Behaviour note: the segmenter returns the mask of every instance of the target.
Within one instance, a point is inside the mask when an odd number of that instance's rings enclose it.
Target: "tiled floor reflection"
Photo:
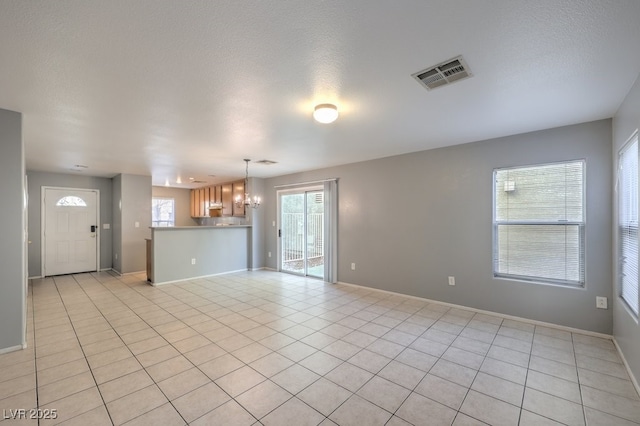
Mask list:
[[[640,424],[640,400],[611,341],[388,294],[267,271],[240,273],[158,287],[148,286],[139,275],[119,277],[109,273],[83,274],[33,281],[30,288],[28,333],[29,349],[0,356],[0,424],[131,425],[334,425],[471,425],[478,424],[509,425],[623,425]],[[57,419],[10,420],[12,409],[56,409]]]

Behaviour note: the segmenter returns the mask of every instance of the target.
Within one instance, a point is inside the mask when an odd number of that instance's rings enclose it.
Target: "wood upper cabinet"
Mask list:
[[[233,216],[245,216],[245,207],[244,203],[238,204],[234,201],[239,197],[243,200],[245,195],[244,180],[240,181],[232,183],[233,189]]]
[[[222,202],[222,186],[220,185],[218,185],[211,188],[214,194],[213,202],[217,204],[221,204]]]
[[[190,202],[191,200],[190,211],[191,217],[202,217],[209,216],[209,212],[208,209],[211,201],[210,194],[211,192],[209,186],[204,188],[200,188],[192,189],[190,193]]]
[[[221,186],[222,210],[222,216],[229,216],[233,214],[233,191],[232,184],[228,183]]]
[[[193,188],[190,192],[190,216],[193,217],[197,217],[196,212],[196,197],[197,191]]]
[[[240,195],[243,199],[244,195],[244,180],[236,182],[202,188],[191,189],[191,204],[190,209],[192,217],[206,217],[210,216],[210,206],[215,205],[222,205],[222,216],[244,216],[245,212],[244,205],[238,206],[235,205],[235,196]]]
[[[206,202],[206,192],[207,192],[205,188],[201,188],[197,190],[199,194],[198,197],[198,216],[200,217],[204,217],[204,209]]]

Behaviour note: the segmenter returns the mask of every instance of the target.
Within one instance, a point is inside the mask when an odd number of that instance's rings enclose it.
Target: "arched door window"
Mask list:
[[[63,207],[71,206],[74,207],[85,207],[87,206],[86,202],[82,199],[76,196],[65,196],[57,201],[56,206]]]

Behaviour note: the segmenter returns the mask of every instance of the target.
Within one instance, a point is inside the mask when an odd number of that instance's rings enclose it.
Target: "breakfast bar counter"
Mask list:
[[[249,263],[251,243],[251,225],[228,225],[224,226],[193,226],[171,227],[152,227],[152,237],[149,243],[148,254],[148,280],[155,285],[240,271],[246,271],[249,267]]]

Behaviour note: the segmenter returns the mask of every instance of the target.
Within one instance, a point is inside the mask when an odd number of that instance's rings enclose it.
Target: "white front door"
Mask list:
[[[92,271],[97,271],[97,259],[98,203],[97,191],[93,190],[66,189],[60,188],[45,188],[43,205],[44,229],[44,268],[43,275],[47,276]]]

